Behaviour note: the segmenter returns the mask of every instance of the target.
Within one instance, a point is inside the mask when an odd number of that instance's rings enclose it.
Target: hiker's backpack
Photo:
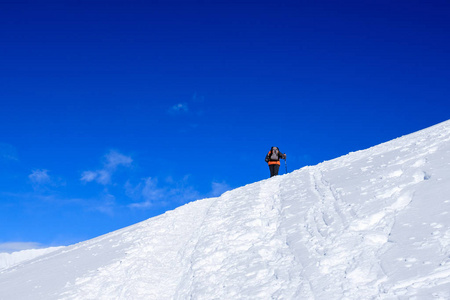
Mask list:
[[[269,161],[278,161],[279,159],[279,149],[277,147],[273,147],[271,151],[269,159],[271,160]]]

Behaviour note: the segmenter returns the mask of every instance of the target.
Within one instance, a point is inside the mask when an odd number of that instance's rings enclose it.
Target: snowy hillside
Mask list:
[[[55,251],[64,247],[52,247],[50,248],[40,249],[36,249],[24,250],[11,253],[0,253],[0,271],[8,268],[28,260],[30,260],[42,255]]]
[[[418,299],[450,299],[450,121],[366,150],[353,153],[315,166],[303,168],[292,173],[248,185],[226,193],[220,197],[197,201],[130,227],[81,243],[67,247],[0,271],[0,299],[252,299],[407,299],[414,295]]]

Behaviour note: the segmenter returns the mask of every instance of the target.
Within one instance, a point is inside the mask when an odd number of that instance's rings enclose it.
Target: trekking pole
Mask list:
[[[285,174],[289,173],[288,172],[287,167],[287,160],[285,156]]]

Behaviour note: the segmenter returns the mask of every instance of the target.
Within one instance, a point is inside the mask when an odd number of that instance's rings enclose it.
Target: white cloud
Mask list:
[[[111,182],[111,178],[112,174],[115,170],[114,170],[108,169],[110,170],[103,170],[97,171],[97,179],[96,177],[97,182],[103,185],[106,185],[110,183]]]
[[[48,170],[42,169],[43,170],[37,169],[39,170],[35,170],[28,176],[32,183],[35,184],[40,185],[52,183],[49,175],[48,174]]]
[[[154,204],[150,201],[142,201],[144,202],[139,202],[133,203],[129,205],[130,208],[139,209],[147,209],[153,207]]]
[[[120,166],[126,167],[130,167],[133,161],[131,157],[122,154],[116,151],[111,151],[104,156],[103,168],[99,170],[93,171],[84,171],[81,176],[80,180],[84,182],[91,182],[95,181],[100,184],[107,185],[111,183],[111,178],[113,174],[117,169]]]
[[[104,170],[92,171],[87,171],[83,172],[81,177],[81,181],[88,182],[96,181],[100,184],[105,185],[109,184],[111,181],[112,171],[103,169]]]
[[[164,197],[164,189],[161,189],[157,187],[158,182],[157,179],[154,179],[150,177],[145,180],[145,184],[142,190],[142,195],[146,200],[151,201],[157,201]]]
[[[127,193],[130,197],[140,202],[133,203],[128,207],[135,208],[148,208],[152,207],[156,203],[160,202],[163,198],[167,191],[166,189],[158,187],[158,180],[155,178],[150,177],[146,178],[136,186],[134,187],[127,181],[126,187]]]
[[[186,113],[190,112],[189,111],[189,109],[187,103],[179,103],[173,106],[168,110],[169,114],[176,115]]]
[[[212,189],[211,194],[213,197],[217,197],[221,195],[225,192],[231,189],[231,188],[227,183],[223,182],[212,182]]]
[[[178,204],[183,204],[192,201],[208,197],[216,197],[231,189],[231,187],[225,182],[211,182],[211,192],[202,195],[195,187],[189,184],[190,176],[186,175],[181,180],[176,180],[172,177],[168,177],[163,181],[161,186],[157,178],[150,177],[142,179],[140,183],[136,185],[133,185],[128,181],[125,186],[127,195],[135,202],[129,205],[130,208],[143,209],[151,208],[157,205],[166,205],[167,203]]]
[[[28,177],[32,185],[35,190],[46,190],[50,188],[53,188],[66,185],[65,181],[61,178],[56,176],[50,176],[49,174],[49,170],[43,169],[36,169],[38,170],[33,170],[31,174]]]
[[[10,253],[18,251],[26,250],[31,249],[36,249],[41,248],[41,244],[34,242],[7,242],[5,243],[0,243],[0,253]]]
[[[87,171],[83,172],[80,180],[84,182],[90,182],[95,181],[100,184],[105,185],[109,184],[110,183],[111,173],[105,170],[99,170],[97,171]]]
[[[182,179],[177,181],[172,179],[171,177],[165,180],[165,186],[160,187],[157,178],[153,178],[151,177],[143,179],[143,181],[136,186],[133,186],[128,182],[126,186],[127,190],[127,195],[132,198],[135,202],[129,205],[130,208],[136,208],[145,209],[150,208],[156,205],[165,205],[168,203],[172,203],[183,204],[200,198],[200,193],[193,187],[188,184],[189,176],[186,176]]]
[[[106,163],[104,164],[106,169],[113,170],[114,170],[119,166],[126,166],[126,167],[130,166],[133,161],[130,156],[126,156],[116,151],[110,151],[109,153],[105,155]]]
[[[91,171],[86,171],[82,173],[82,175],[81,180],[86,182],[90,182],[95,180],[97,176],[97,172]]]

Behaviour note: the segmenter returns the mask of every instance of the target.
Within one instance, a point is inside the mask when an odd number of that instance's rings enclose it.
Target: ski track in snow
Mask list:
[[[194,202],[162,215],[95,239],[59,250],[0,272],[0,299],[262,299],[450,299],[450,120],[425,130],[355,153],[246,186],[226,193],[219,197]],[[35,275],[43,270],[48,271],[43,275]]]
[[[280,178],[259,183],[244,188],[247,193],[242,193],[240,189],[227,193],[221,197],[221,201],[216,201],[211,207],[188,262],[189,270],[177,291],[175,299],[186,299],[187,294],[193,299],[263,299],[270,295],[275,298],[295,294],[298,283],[294,275],[289,272],[290,267],[295,265],[294,258],[283,236],[279,231],[280,225],[281,199],[279,193]],[[239,286],[246,287],[240,290]]]

